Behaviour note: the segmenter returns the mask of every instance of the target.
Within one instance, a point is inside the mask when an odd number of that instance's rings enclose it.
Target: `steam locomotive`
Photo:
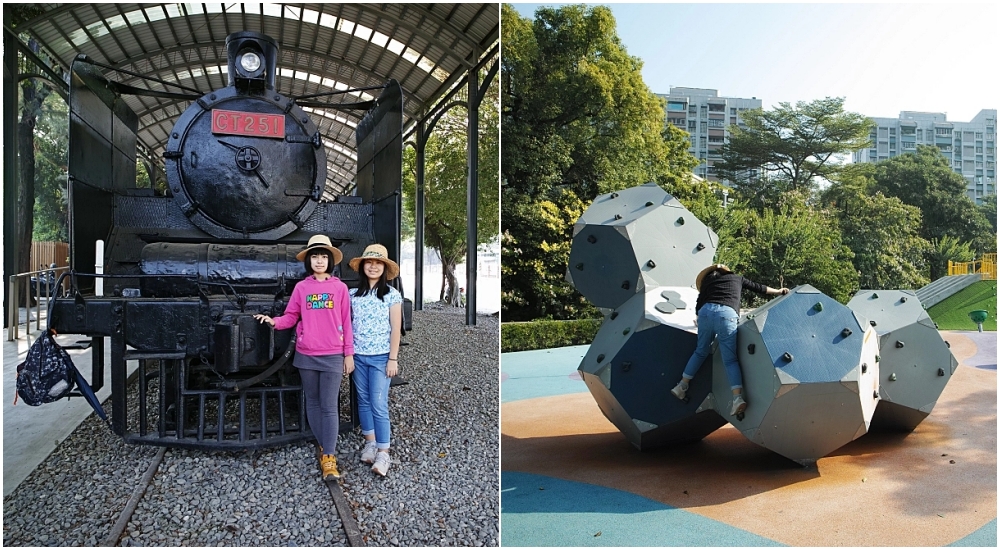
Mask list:
[[[249,31],[227,36],[228,85],[193,99],[174,125],[163,152],[167,187],[165,196],[135,185],[138,118],[122,98],[137,89],[110,80],[84,55],[71,64],[69,178],[70,292],[49,305],[49,327],[59,333],[89,335],[93,359],[92,386],[103,387],[104,337],[110,337],[112,430],[130,443],[209,449],[247,449],[279,445],[310,438],[300,380],[289,359],[294,350],[291,331],[277,331],[252,319],[254,314],[281,315],[295,283],[305,276],[304,266],[294,258],[313,234],[323,233],[343,251],[345,260],[359,255],[368,244],[380,242],[398,262],[400,249],[403,92],[396,81],[387,81],[374,101],[317,103],[315,95],[295,99],[275,90],[279,45],[270,37]],[[364,112],[356,128],[357,162],[354,194],[322,201],[328,165],[321,134],[303,106]],[[128,392],[128,361],[137,360],[138,392]],[[360,276],[345,266],[335,266],[335,274],[353,287]],[[409,301],[404,302],[404,329],[410,328]]]

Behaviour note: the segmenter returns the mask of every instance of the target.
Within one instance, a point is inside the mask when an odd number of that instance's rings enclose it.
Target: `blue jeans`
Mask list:
[[[388,358],[388,353],[380,355],[354,355],[355,369],[353,373],[358,399],[358,413],[363,435],[374,435],[378,449],[389,449],[391,432],[388,410],[388,393],[391,380],[386,373]]]
[[[732,389],[742,388],[742,375],[736,351],[737,341],[737,329],[739,316],[731,307],[713,303],[706,303],[700,309],[698,315],[698,330],[697,347],[688,362],[684,370],[684,377],[693,378],[710,353],[713,338],[718,335],[719,347],[728,378]]]

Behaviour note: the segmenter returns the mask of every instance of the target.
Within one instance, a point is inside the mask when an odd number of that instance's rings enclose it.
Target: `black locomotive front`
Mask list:
[[[345,260],[359,255],[369,243],[382,242],[397,261],[400,255],[402,95],[398,84],[390,80],[375,101],[327,104],[324,110],[348,109],[365,113],[356,127],[357,163],[355,194],[322,201],[328,165],[321,132],[296,100],[275,90],[278,44],[264,34],[241,32],[227,36],[228,86],[196,98],[177,120],[163,151],[167,196],[134,187],[138,119],[121,98],[124,87],[110,81],[83,57],[74,62],[70,99],[70,296],[52,301],[48,322],[57,332],[90,335],[94,358],[93,385],[103,386],[104,337],[110,337],[113,430],[130,442],[201,448],[249,448],[282,444],[311,437],[305,418],[303,393],[290,357],[294,349],[290,331],[277,332],[251,318],[255,314],[281,315],[294,284],[305,276],[303,265],[293,258],[313,234],[324,233],[344,252]],[[128,361],[137,360],[138,393],[127,395]],[[334,270],[350,286],[356,286],[359,276],[344,264]],[[103,257],[97,258],[97,240],[105,241]],[[101,278],[95,265],[103,263]]]

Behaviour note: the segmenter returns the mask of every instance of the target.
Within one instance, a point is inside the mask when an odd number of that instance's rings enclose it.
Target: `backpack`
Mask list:
[[[68,353],[59,346],[50,331],[39,336],[29,349],[25,361],[17,366],[16,393],[30,406],[35,406],[56,401],[68,395],[74,386],[76,369]]]

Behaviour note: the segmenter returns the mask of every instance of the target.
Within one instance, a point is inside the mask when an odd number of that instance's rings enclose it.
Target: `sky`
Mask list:
[[[721,97],[760,98],[766,110],[782,102],[810,101],[827,97],[845,97],[845,109],[871,117],[898,117],[901,111],[946,112],[949,121],[968,122],[982,109],[997,109],[1000,104],[1000,89],[997,85],[1000,48],[997,25],[1000,8],[996,3],[969,4],[915,3],[868,4],[658,3],[637,4],[607,3],[616,18],[619,37],[629,53],[643,60],[643,79],[653,92],[667,94],[671,86],[716,89]],[[560,4],[512,4],[522,16],[532,18],[536,7]]]

